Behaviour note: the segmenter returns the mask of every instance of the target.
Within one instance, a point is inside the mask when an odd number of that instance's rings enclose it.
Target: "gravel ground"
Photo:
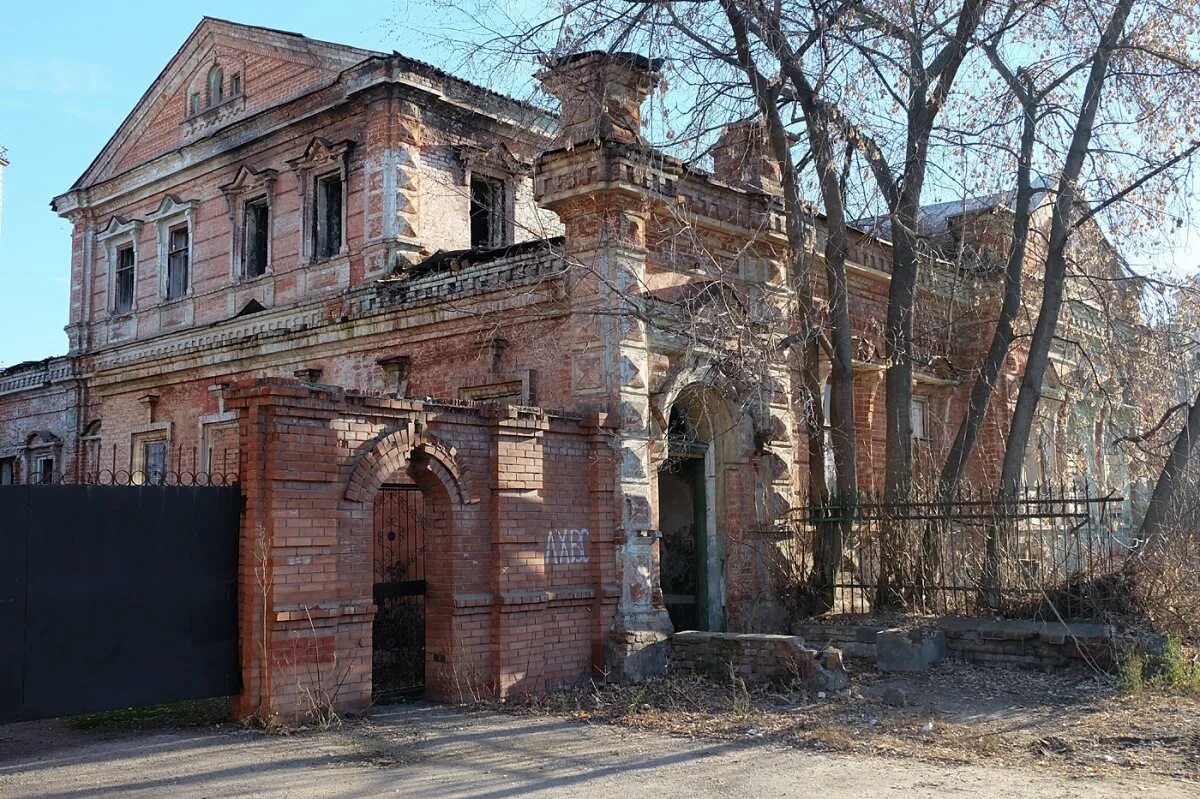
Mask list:
[[[305,799],[384,796],[495,799],[511,797],[612,797],[649,795],[657,799],[749,796],[846,798],[879,797],[1057,797],[1196,796],[1196,785],[1138,773],[1073,778],[1040,770],[981,765],[939,765],[908,759],[804,751],[766,741],[704,741],[647,731],[533,715],[511,715],[417,704],[379,708],[372,716],[329,731],[275,735],[228,726],[134,730],[75,730],[56,720],[0,726],[0,797],[35,799],[42,797],[137,797],[211,799],[237,797]]]

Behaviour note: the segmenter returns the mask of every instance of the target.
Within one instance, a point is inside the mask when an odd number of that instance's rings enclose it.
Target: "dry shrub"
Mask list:
[[[1159,632],[1172,635],[1190,644],[1200,643],[1200,529],[1178,530],[1163,545],[1132,559],[1126,566],[1134,606],[1132,618],[1126,617],[1129,621],[1140,620]]]

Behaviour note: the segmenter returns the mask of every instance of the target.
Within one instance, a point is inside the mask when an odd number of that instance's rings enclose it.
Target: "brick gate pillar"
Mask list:
[[[492,486],[493,592],[498,600],[495,609],[492,642],[496,686],[501,697],[521,692],[534,693],[544,689],[544,617],[547,605],[544,553],[546,531],[542,511],[544,472],[543,439],[549,424],[544,413],[505,406],[497,409],[493,429],[493,482]]]
[[[344,480],[340,470],[344,454],[332,422],[339,416],[343,394],[332,387],[306,387],[294,381],[265,378],[237,384],[227,394],[227,407],[239,413],[239,480],[246,502],[239,553],[239,622],[243,691],[235,700],[234,713],[240,718],[293,721],[334,711],[360,710],[370,703],[371,629],[374,607],[370,592],[370,552],[350,552],[339,542],[340,527],[354,524],[369,530],[371,508],[343,501]]]
[[[556,147],[540,156],[534,187],[541,205],[558,213],[566,229],[564,250],[572,315],[571,360],[572,391],[577,407],[607,412],[614,421],[615,474],[615,554],[621,595],[607,635],[607,662],[618,678],[639,679],[665,669],[665,642],[673,630],[662,601],[656,554],[658,531],[654,529],[655,477],[651,463],[648,343],[646,325],[638,316],[645,290],[646,226],[651,199],[647,192],[653,154],[640,135],[640,105],[655,85],[659,63],[638,56],[595,52],[569,57],[539,74],[545,88],[561,100],[561,130]]]

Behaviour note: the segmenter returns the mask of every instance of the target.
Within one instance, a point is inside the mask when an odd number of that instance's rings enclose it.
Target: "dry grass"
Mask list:
[[[778,743],[817,750],[913,758],[942,763],[990,762],[1024,767],[1038,765],[1078,774],[1136,770],[1200,783],[1200,698],[1147,691],[1135,696],[1121,694],[1111,678],[1017,672],[950,664],[926,676],[901,679],[857,668],[852,691],[820,698],[795,687],[747,687],[739,683],[719,684],[696,677],[655,679],[638,686],[590,685],[505,707],[511,711],[551,714],[694,738]],[[877,697],[889,684],[901,688],[909,700],[905,706],[894,706]]]

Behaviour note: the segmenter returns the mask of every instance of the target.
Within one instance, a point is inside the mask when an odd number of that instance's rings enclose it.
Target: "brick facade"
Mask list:
[[[663,669],[672,625],[664,592],[660,471],[679,461],[671,418],[687,429],[705,530],[694,530],[704,555],[694,613],[709,629],[772,632],[786,624],[772,593],[758,535],[801,499],[807,462],[791,365],[774,346],[792,330],[795,300],[783,272],[787,243],[772,171],[749,127],[728,130],[711,175],[650,149],[640,136],[640,104],[655,85],[657,64],[637,57],[584,54],[539,76],[562,103],[562,121],[401,56],[364,51],[206,18],[80,180],[54,206],[74,224],[68,356],[0,371],[0,454],[23,480],[49,456],[56,471],[79,480],[98,470],[144,471],[143,443],[166,441],[170,471],[236,471],[248,502],[242,530],[243,713],[296,714],[323,695],[342,708],[362,707],[371,697],[372,616],[372,499],[380,484],[399,475],[419,486],[429,510],[426,678],[433,694],[536,691],[601,673],[634,678]],[[996,275],[931,277],[922,288],[923,325],[922,340],[941,341],[919,369],[914,393],[924,401],[928,436],[916,447],[919,468],[935,469],[964,406],[971,375],[952,365],[977,363],[995,306]],[[849,278],[858,357],[855,381],[861,485],[878,489],[883,457],[882,344],[890,261],[887,239],[855,231]],[[473,248],[472,194],[481,182],[499,187],[490,234],[505,246]],[[1004,425],[988,421],[971,469],[982,480],[994,472]],[[267,207],[262,273],[249,269],[248,201]],[[999,408],[1016,398],[1010,370],[993,403]],[[186,280],[171,248],[186,229]],[[718,338],[750,344],[722,355]],[[1107,471],[1135,481],[1129,466],[1113,464]],[[131,249],[132,279],[118,268]],[[338,186],[334,206],[321,180]]]

